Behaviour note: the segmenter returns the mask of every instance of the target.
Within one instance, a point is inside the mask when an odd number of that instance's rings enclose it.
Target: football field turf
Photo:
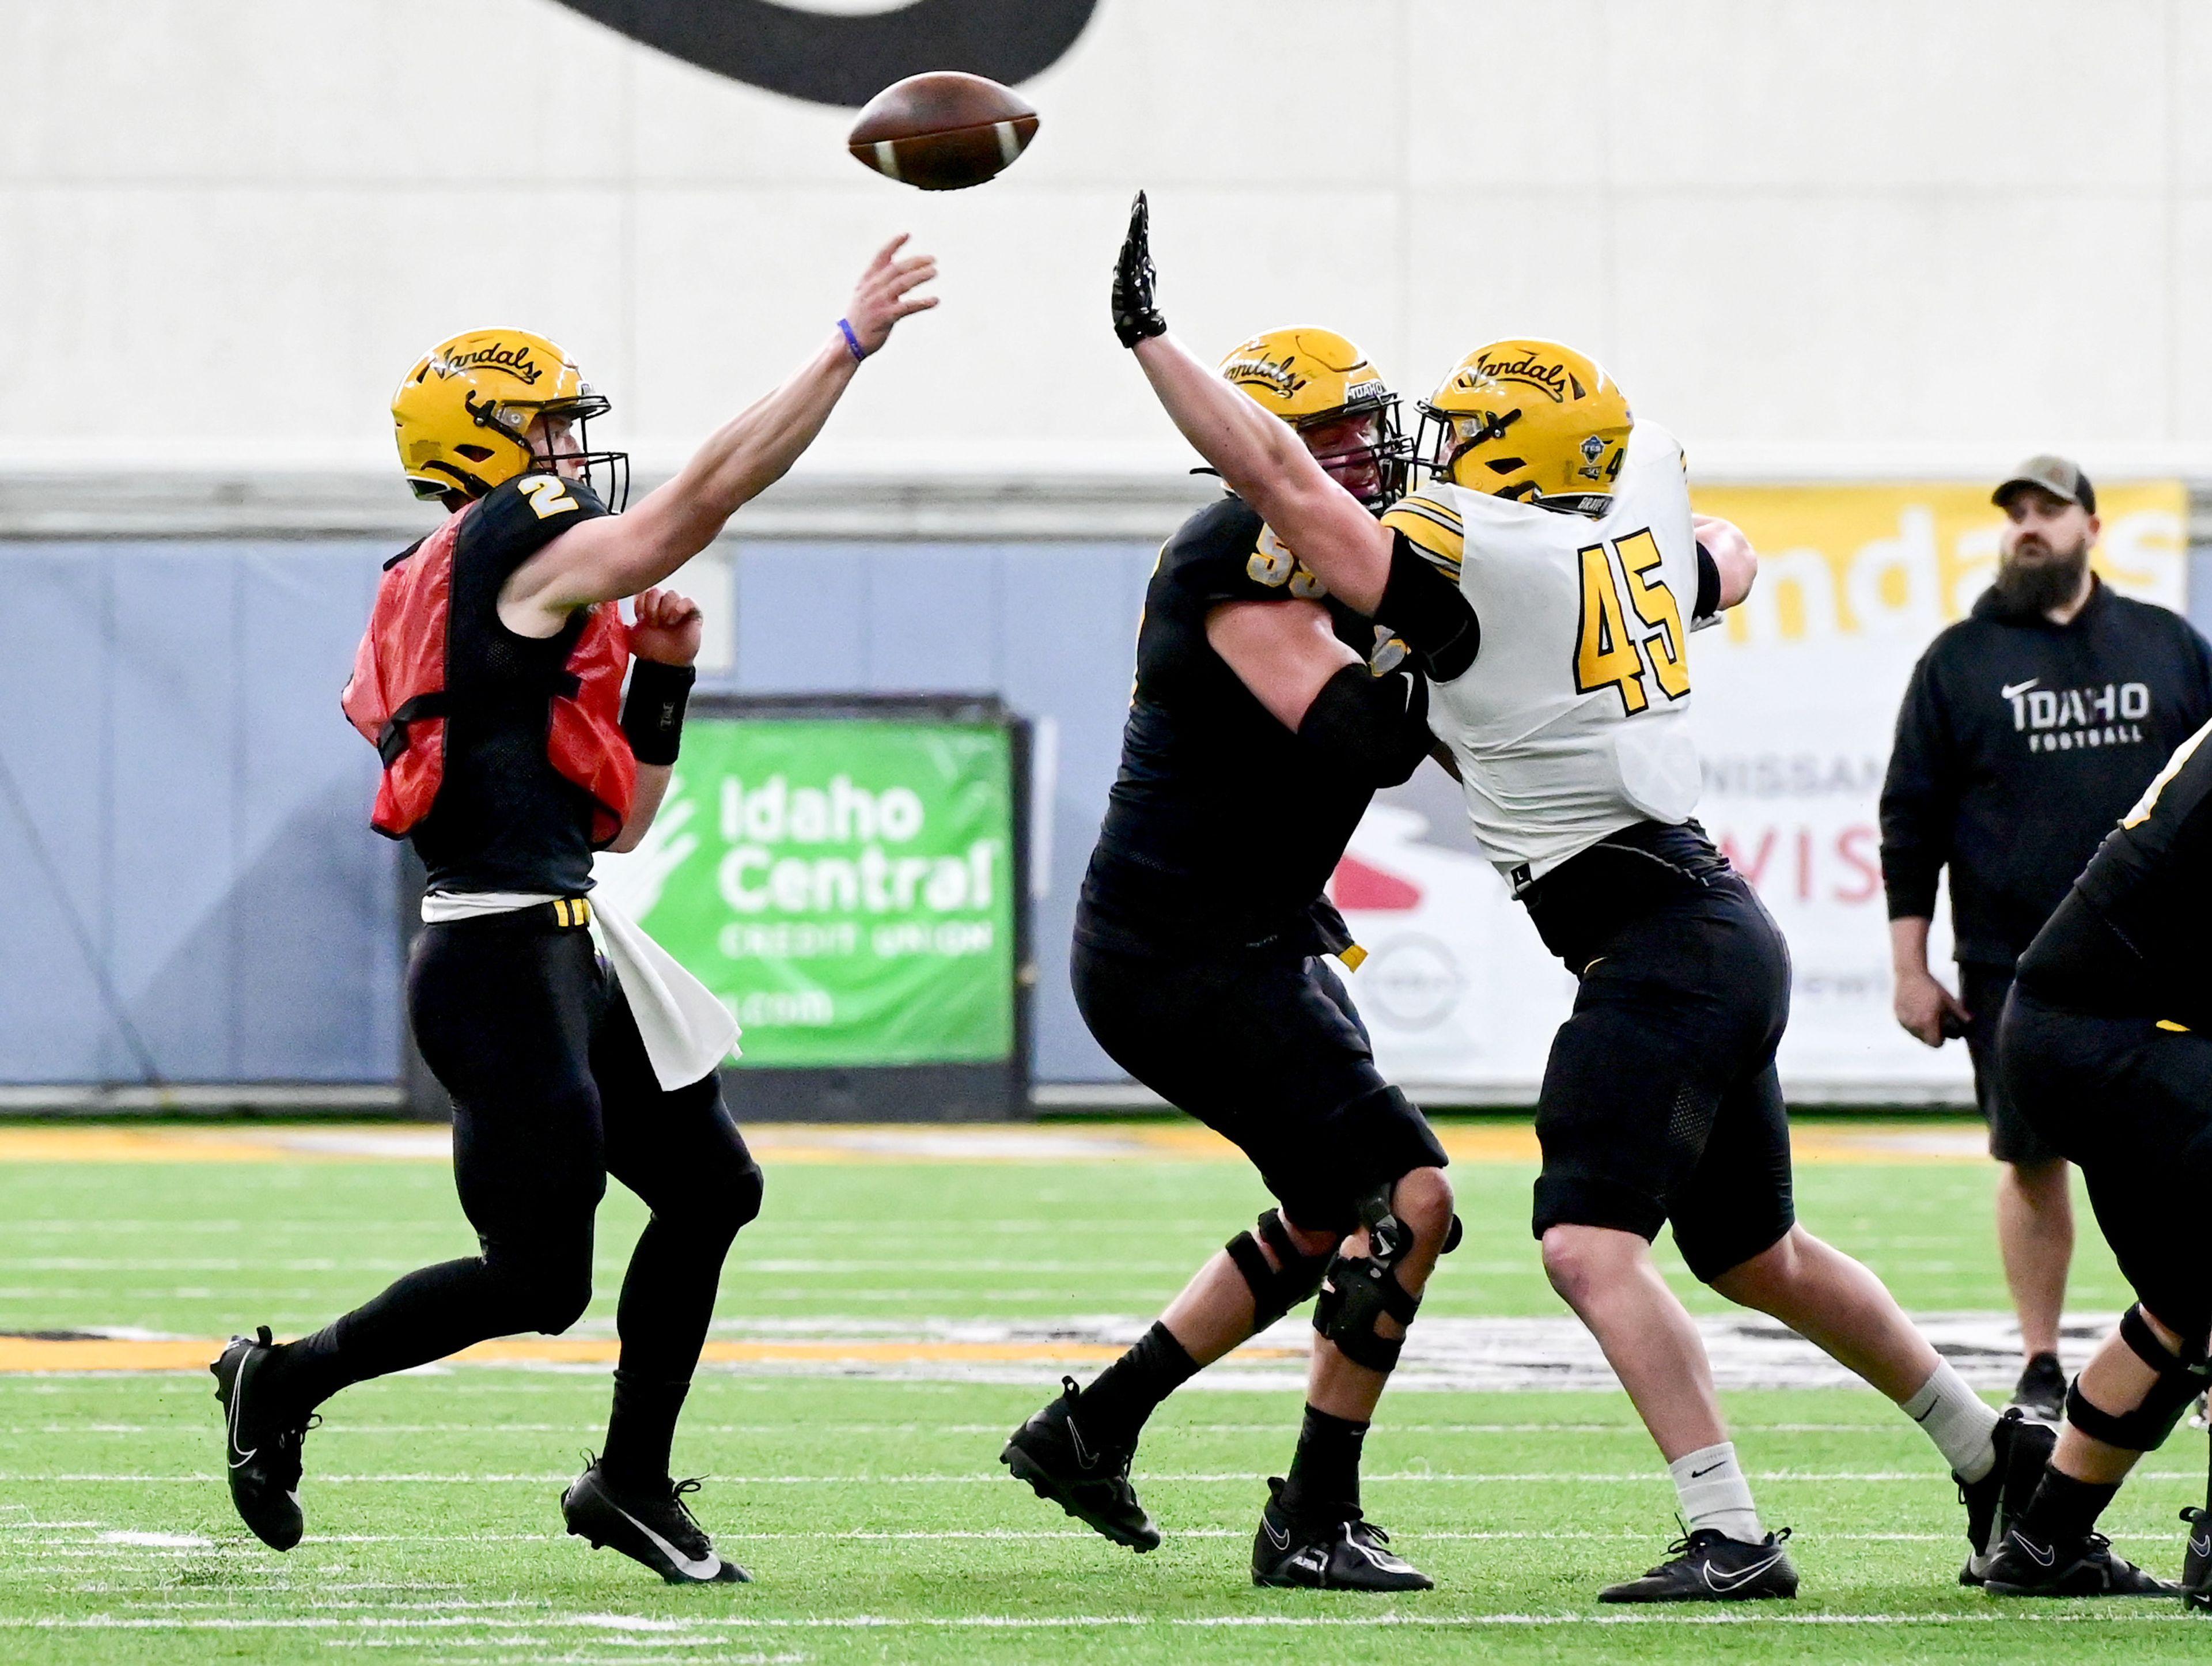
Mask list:
[[[1087,1379],[1261,1203],[1255,1180],[1224,1147],[1184,1126],[756,1131],[769,1177],[764,1215],[740,1237],[677,1450],[678,1473],[708,1476],[700,1517],[757,1584],[671,1590],[629,1562],[562,1536],[555,1499],[603,1428],[615,1290],[641,1212],[618,1188],[602,1211],[597,1298],[576,1331],[348,1391],[307,1443],[307,1541],[280,1557],[246,1536],[227,1504],[206,1343],[244,1325],[310,1329],[410,1267],[471,1249],[434,1134],[416,1129],[0,1129],[0,1661],[1083,1661],[1665,1659],[2201,1659],[2212,1633],[2172,1602],[2002,1604],[1956,1585],[1961,1514],[1933,1450],[1871,1391],[1830,1386],[1730,1389],[1734,1431],[1769,1524],[1794,1528],[1801,1600],[1727,1609],[1605,1610],[1595,1589],[1656,1561],[1674,1533],[1672,1487],[1618,1389],[1561,1388],[1538,1363],[1566,1336],[1526,1231],[1531,1149],[1523,1127],[1468,1122],[1447,1128],[1468,1242],[1442,1267],[1422,1318],[1443,1341],[1410,1363],[1368,1443],[1367,1508],[1439,1588],[1396,1599],[1255,1590],[1246,1568],[1264,1477],[1287,1463],[1299,1409],[1295,1327],[1263,1340],[1218,1389],[1193,1385],[1153,1420],[1135,1478],[1168,1537],[1145,1558],[1107,1545],[1005,1476],[995,1460],[1005,1435],[1068,1371]],[[1992,1175],[1967,1125],[1824,1123],[1800,1128],[1799,1208],[1808,1225],[1868,1260],[1916,1313],[1984,1316],[2005,1305],[1989,1222]],[[2106,1516],[2120,1549],[2172,1578],[2182,1551],[2177,1507],[2203,1499],[2204,1437],[2184,1429]],[[2123,1289],[2087,1218],[2070,1307],[2089,1322],[2118,1311]],[[1753,1326],[1717,1360],[1726,1381],[1759,1381],[1790,1344]],[[1701,1316],[1728,1310],[1684,1279],[1669,1250],[1663,1260]]]

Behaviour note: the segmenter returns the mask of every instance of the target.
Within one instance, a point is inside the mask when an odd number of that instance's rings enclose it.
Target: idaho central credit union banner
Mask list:
[[[1013,1043],[1014,873],[1011,739],[1004,727],[902,721],[693,717],[667,800],[639,850],[599,864],[599,886],[729,1006],[742,1025],[744,1060],[762,1067],[845,1067],[998,1061],[1008,1057]]]
[[[1910,483],[1698,488],[1696,508],[1741,524],[1762,555],[1754,593],[1725,623],[1692,637],[1693,721],[1705,768],[1698,818],[1759,891],[1788,935],[1795,970],[1792,1018],[1780,1060],[1785,1087],[1800,1101],[1967,1100],[1972,1076],[1962,1044],[1926,1049],[1894,1024],[1877,807],[1899,702],[1911,668],[1936,632],[1965,614],[1993,575],[2002,520],[1984,484]],[[1510,1100],[1534,1097],[1553,1032],[1571,1006],[1574,982],[1547,953],[1468,836],[1454,787],[1426,769],[1411,784],[1378,797],[1335,878],[1333,893],[1370,959],[1346,982],[1374,1036],[1378,1061],[1395,1079]],[[2177,482],[2118,483],[2101,489],[2098,572],[2118,591],[2180,611],[2185,604],[2187,491]],[[2015,716],[2051,746],[2103,745],[2107,727],[2125,722],[2128,689],[2022,696]],[[1941,907],[1930,957],[1950,980],[1948,900]]]

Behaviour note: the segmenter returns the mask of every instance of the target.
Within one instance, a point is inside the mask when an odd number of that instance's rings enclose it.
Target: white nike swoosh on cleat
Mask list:
[[[2212,1556],[2212,1537],[2203,1538],[2191,1537],[2188,1542],[2191,1552],[2201,1556]]]
[[[682,1572],[691,1578],[703,1582],[711,1581],[721,1571],[722,1562],[718,1554],[711,1552],[703,1560],[688,1558],[656,1532],[618,1505],[615,1505],[616,1511],[641,1532]]]
[[[1716,1592],[1723,1592],[1735,1589],[1771,1568],[1782,1560],[1782,1553],[1778,1552],[1765,1561],[1723,1579],[1716,1578],[1711,1566],[1709,1562],[1703,1571],[1705,1584]]]
[[[228,1444],[231,1450],[240,1450],[237,1432],[242,1403],[246,1368],[251,1359],[250,1351],[246,1359],[241,1359],[240,1369],[234,1379],[228,1408],[229,1426],[227,1431]],[[230,1461],[229,1467],[234,1469],[242,1467],[252,1460],[258,1453],[258,1448],[246,1450],[243,1456]]]
[[[2055,1547],[2048,1552],[2039,1552],[2033,1545],[2026,1540],[2014,1535],[2015,1541],[2030,1560],[2041,1567],[2050,1568],[2055,1566]]]
[[[1279,1533],[1271,1523],[1263,1517],[1261,1527],[1269,1541],[1278,1551],[1287,1549],[1291,1541],[1291,1536],[1287,1529]]]

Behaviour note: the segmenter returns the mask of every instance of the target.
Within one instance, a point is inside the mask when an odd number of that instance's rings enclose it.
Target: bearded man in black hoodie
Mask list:
[[[2057,1331],[2074,1238],[2068,1164],[2014,1108],[1996,1069],[1996,1031],[2017,960],[2110,830],[2180,743],[2212,715],[2212,649],[2188,623],[2167,609],[2113,594],[2089,569],[2099,529],[2094,488],[2074,462],[2045,454],[2026,461],[1992,495],[2008,516],[1996,579],[1966,617],[1938,635],[1914,671],[1905,699],[1880,806],[1899,1022],[1931,1048],[1960,1036],[1967,1042],[1993,1156],[2001,1163],[1997,1230],[2008,1284],[2021,1319],[2025,1367],[2014,1399],[2035,1416],[2057,1420],[2067,1383],[2057,1358]],[[1959,987],[1955,995],[1929,971],[1926,948],[1940,872],[1948,865]]]

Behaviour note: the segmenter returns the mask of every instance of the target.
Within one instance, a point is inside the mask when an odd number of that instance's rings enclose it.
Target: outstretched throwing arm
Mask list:
[[[936,275],[935,261],[926,256],[901,258],[903,234],[879,249],[857,283],[845,317],[799,371],[710,437],[678,474],[623,515],[595,518],[558,537],[516,569],[500,594],[500,615],[511,629],[532,636],[552,635],[575,608],[635,594],[657,584],[709,544],[736,511],[783,476],[819,433],[864,357],[883,348],[898,320],[937,304],[936,298],[911,293]]]
[[[1289,426],[1271,416],[1212,372],[1169,333],[1156,303],[1156,275],[1149,249],[1148,205],[1141,192],[1136,198],[1112,285],[1112,317],[1118,338],[1133,350],[1158,398],[1184,436],[1315,574],[1346,604],[1371,615],[1379,605],[1389,577],[1392,537],[1357,500],[1330,478]]]

